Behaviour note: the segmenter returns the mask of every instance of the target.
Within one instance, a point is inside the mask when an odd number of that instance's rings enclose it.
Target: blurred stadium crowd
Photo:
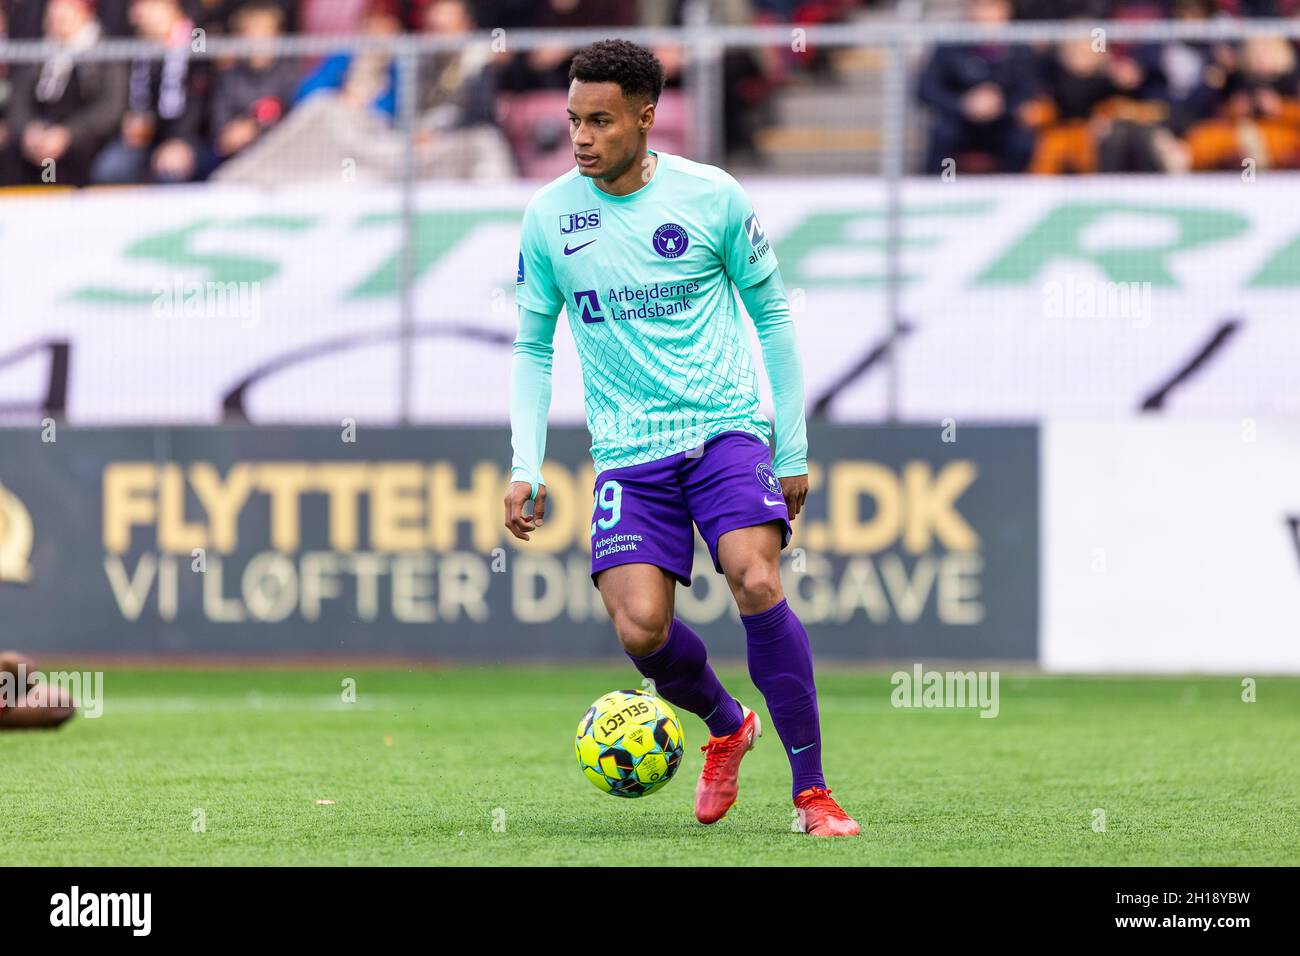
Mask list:
[[[396,129],[398,71],[391,55],[375,52],[307,58],[200,59],[189,56],[195,33],[265,38],[288,34],[392,36],[405,31],[454,36],[481,29],[660,26],[683,23],[689,0],[0,0],[0,32],[12,39],[47,38],[68,52],[38,65],[0,64],[0,185],[183,182],[214,178],[252,183],[336,178],[341,164],[351,163],[358,178],[397,179],[407,162],[407,138]],[[925,171],[937,172],[954,163],[967,172],[1071,173],[1239,168],[1243,156],[1269,167],[1300,168],[1300,77],[1296,46],[1279,37],[1236,43],[1169,42],[1098,48],[1091,38],[1052,46],[992,44],[936,47],[920,66],[917,95],[928,111]],[[571,166],[564,115],[567,64],[573,50],[559,44],[524,52],[491,52],[479,46],[420,58],[414,164],[419,176],[457,178],[551,177]],[[774,122],[773,100],[789,83],[827,79],[828,97],[861,98],[862,90],[835,90],[825,55],[793,49],[729,49],[723,58],[723,146],[730,162],[756,158],[755,135]],[[1300,16],[1298,0],[934,0],[924,9],[981,23],[1026,19]],[[889,14],[894,4],[857,0],[700,0],[712,24],[814,24]],[[657,143],[670,152],[691,152],[691,114],[682,85],[687,65],[679,48],[657,48],[669,76],[657,124]],[[160,58],[125,64],[77,60],[75,54],[107,37],[133,37],[155,41],[169,51]]]
[[[1124,45],[1088,35],[1078,40],[1039,47],[994,44],[938,47],[921,73],[918,91],[931,116],[925,167],[928,172],[941,172],[950,160],[965,172],[990,171],[1045,174],[1239,169],[1247,157],[1262,167],[1300,169],[1300,72],[1296,45],[1281,37],[1257,37],[1238,43],[1173,41]],[[1297,16],[1300,12],[1299,0],[1021,0],[966,0],[966,15],[971,22],[1002,23],[1017,17],[1032,19],[1208,20],[1218,16]]]
[[[0,65],[0,184],[49,183],[48,160],[55,160],[55,180],[63,185],[192,181],[214,177],[250,181],[337,177],[341,159],[352,160],[359,176],[395,178],[403,165],[405,142],[395,131],[397,69],[387,54],[336,55],[302,61],[268,57],[230,63],[188,57],[194,29],[210,34],[266,38],[289,33],[384,36],[409,31],[455,36],[479,29],[664,26],[683,22],[684,0],[3,0],[0,26],[11,39],[46,37],[73,53],[106,37],[139,37],[174,51],[160,60],[111,65],[56,57],[40,66]],[[421,58],[417,168],[422,176],[494,178],[512,175],[553,175],[570,166],[563,104],[570,48],[559,46],[515,54],[474,49]],[[726,56],[727,148],[743,149],[769,89],[804,55],[737,51]],[[710,21],[721,24],[822,22],[840,20],[861,3],[854,0],[708,0]],[[683,59],[678,50],[658,49],[669,75],[659,140],[669,150],[683,146],[688,118],[681,92]]]

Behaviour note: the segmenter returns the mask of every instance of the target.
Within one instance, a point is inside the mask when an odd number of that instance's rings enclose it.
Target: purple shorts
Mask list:
[[[708,548],[716,572],[723,573],[717,557],[717,540],[728,531],[778,520],[783,524],[782,549],[788,545],[792,531],[780,484],[773,471],[768,444],[744,431],[727,431],[707,440],[699,453],[683,452],[658,460],[601,472],[595,483],[591,546],[593,585],[599,571],[626,563],[648,563],[662,568],[690,587],[695,547],[693,520]]]

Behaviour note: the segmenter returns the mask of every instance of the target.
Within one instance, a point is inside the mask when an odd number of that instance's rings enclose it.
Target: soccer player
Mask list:
[[[794,802],[806,833],[831,836],[856,835],[860,827],[833,799],[822,774],[819,718],[809,636],[784,599],[778,561],[808,490],[802,377],[787,298],[770,242],[738,183],[722,170],[647,148],[665,72],[651,51],[625,41],[608,39],[579,50],[571,63],[568,114],[576,168],[544,187],[530,200],[524,216],[516,289],[520,323],[511,374],[512,473],[505,499],[506,527],[523,541],[543,524],[547,493],[542,475],[555,326],[564,307],[581,361],[596,480],[591,530],[592,575],[626,655],[667,702],[701,716],[710,732],[695,801],[696,818],[708,825],[722,818],[737,799],[739,763],[761,733],[759,716],[727,693],[708,664],[705,644],[673,611],[676,582],[690,586],[694,549],[693,519],[737,602],[746,633],[749,673],[766,702],[792,768]],[[755,367],[745,340],[733,283],[757,328],[776,409],[776,457],[768,451],[769,424],[759,409]]]

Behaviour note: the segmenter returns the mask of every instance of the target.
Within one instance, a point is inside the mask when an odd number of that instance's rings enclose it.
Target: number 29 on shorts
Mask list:
[[[622,486],[616,479],[607,479],[600,487],[595,496],[595,504],[597,508],[608,513],[608,515],[594,519],[591,526],[591,537],[595,536],[598,529],[607,531],[616,526],[621,517]]]

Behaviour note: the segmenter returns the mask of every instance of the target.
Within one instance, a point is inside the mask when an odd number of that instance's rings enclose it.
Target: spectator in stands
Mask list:
[[[389,54],[365,52],[360,54],[340,53],[329,57],[304,80],[296,97],[300,101],[325,91],[337,94],[341,100],[354,106],[367,106],[391,119],[395,116],[397,108],[396,96],[397,82],[396,66]],[[361,24],[362,33],[373,36],[393,36],[403,31],[395,0],[368,0]]]
[[[1188,163],[1193,169],[1240,169],[1243,161],[1249,159],[1262,168],[1300,168],[1300,74],[1295,47],[1282,38],[1261,36],[1244,40],[1229,69],[1211,67],[1208,83],[1216,90],[1216,116],[1194,125],[1188,133],[1186,144]]]
[[[473,0],[474,21],[482,28],[489,30],[499,28],[507,29],[534,25],[537,4],[535,0]]]
[[[329,57],[300,85],[298,102],[286,117],[255,144],[216,170],[215,177],[223,181],[272,185],[286,182],[379,180],[390,181],[400,177],[405,169],[406,135],[393,128],[398,107],[396,67],[389,53],[367,51],[353,55],[344,53]],[[402,30],[394,0],[369,0],[362,26],[365,33],[372,36],[393,36]]]
[[[636,4],[620,0],[539,0],[537,25],[544,28],[572,28],[594,26],[635,26],[637,15]]]
[[[1140,45],[1132,55],[1144,71],[1144,83],[1139,93],[1145,98],[1159,100],[1169,105],[1171,127],[1183,132],[1193,120],[1207,118],[1214,105],[1211,97],[1207,102],[1207,70],[1226,53],[1231,52],[1229,47],[1205,41],[1179,39]],[[1215,14],[1215,0],[1173,0],[1170,9],[1170,18],[1186,22],[1206,22]]]
[[[628,27],[636,25],[637,16],[636,4],[627,0],[537,0],[532,21],[527,25],[541,28]],[[568,64],[575,50],[562,44],[557,43],[534,49],[513,59],[503,73],[502,86],[525,93],[546,89],[568,89]]]
[[[94,0],[49,0],[45,13],[47,37],[64,51],[39,65],[29,65],[15,71],[10,122],[19,158],[18,176],[22,182],[81,186],[89,183],[91,162],[120,126],[127,99],[126,65],[73,59],[76,54],[97,44],[102,30],[95,17]]]
[[[1188,161],[1180,140],[1196,122],[1214,116],[1218,95],[1209,78],[1219,75],[1233,54],[1231,46],[1208,41],[1170,40],[1164,42],[1139,45],[1132,55],[1144,73],[1143,83],[1137,93],[1140,99],[1161,105],[1163,115],[1159,126],[1154,129],[1151,143],[1160,169],[1172,172],[1186,172]],[[1169,12],[1173,19],[1183,21],[1207,21],[1217,13],[1216,0],[1172,0]]]
[[[753,163],[760,160],[756,144],[757,133],[763,127],[772,124],[771,95],[784,76],[786,47],[728,48],[722,54],[724,105],[723,145],[727,155]],[[686,6],[681,0],[642,0],[639,4],[640,26],[649,27],[683,25]],[[745,26],[755,22],[754,3],[750,0],[708,0],[709,23],[716,26]],[[681,90],[686,64],[685,53],[680,46],[659,45],[651,48],[665,69],[665,90]],[[789,57],[801,56],[790,51]]]
[[[637,16],[636,5],[625,0],[539,0],[536,25],[544,29],[569,29],[589,27],[604,27],[635,26]],[[565,89],[569,87],[568,66],[574,52],[572,48],[558,44],[535,49],[527,57],[528,67],[538,79],[538,86]]]
[[[162,44],[167,49],[161,60],[137,60],[130,65],[128,102],[119,137],[110,143],[95,160],[91,173],[93,183],[182,182],[202,178],[212,160],[204,138],[212,80],[210,65],[189,56],[193,24],[182,10],[179,0],[133,0],[129,14],[140,38]]]
[[[258,55],[226,67],[218,73],[212,105],[212,128],[218,158],[226,159],[245,149],[282,118],[292,101],[298,84],[297,66],[293,58],[281,58],[271,55]],[[269,39],[282,35],[285,18],[283,7],[275,0],[252,0],[243,4],[232,16],[231,24],[237,37],[253,39]]]
[[[495,123],[494,97],[496,81],[488,67],[487,49],[462,49],[454,52],[436,53],[422,61],[419,80],[420,109],[425,115],[421,123],[433,128],[461,127],[484,123]],[[431,35],[448,37],[467,35],[474,30],[473,12],[467,0],[436,0],[425,7],[423,31]]]
[[[417,143],[422,174],[442,178],[507,178],[515,171],[507,143],[497,125],[495,113],[495,75],[491,67],[491,49],[478,45],[433,55],[422,62],[418,87],[420,95]],[[436,0],[425,8],[424,32],[442,36],[462,36],[474,31],[473,13],[467,0]]]
[[[1022,20],[1058,20],[1082,18],[1107,19],[1114,13],[1115,0],[1016,0],[1015,7],[1016,18]]]
[[[10,28],[9,39],[39,39],[45,37],[46,11],[49,0],[3,0],[4,11],[8,16]],[[126,37],[132,34],[128,16],[129,0],[98,0],[96,7],[96,17],[104,34],[115,37]]]
[[[364,15],[369,0],[301,0],[298,14],[300,27],[304,33],[320,35],[347,35],[361,32]]]
[[[1246,17],[1273,17],[1289,15],[1295,15],[1297,8],[1297,0],[1220,0],[1224,12],[1236,14]]]
[[[240,11],[246,5],[246,0],[186,0],[191,17],[195,25],[210,33],[221,35],[236,33],[238,28],[236,21]],[[280,22],[278,33],[290,32],[295,26],[295,16],[299,0],[269,0],[279,10]]]
[[[945,170],[945,160],[954,160],[963,168],[1017,172],[1024,170],[1033,148],[1033,136],[1023,122],[1022,110],[1035,94],[1035,62],[1027,47],[991,43],[966,46],[938,46],[923,71],[919,83],[919,98],[931,109],[930,132],[926,162],[926,172],[937,173]],[[967,16],[972,22],[993,25],[1007,23],[1013,14],[1010,0],[967,0]]]
[[[797,23],[808,24],[841,20],[854,4],[852,0],[754,0],[754,6],[758,19],[762,22]]]
[[[744,0],[746,20],[759,25],[789,25],[803,28],[845,20],[858,0]],[[828,77],[833,73],[828,49],[818,44],[787,44],[783,47],[766,49],[772,53],[777,54],[785,67],[795,68]],[[710,23],[726,22],[727,15],[735,16],[736,0],[709,0]]]
[[[1132,102],[1145,78],[1140,66],[1131,58],[1095,48],[1092,38],[1086,37],[1059,43],[1045,61],[1040,80],[1040,97],[1025,113],[1039,131],[1029,171],[1036,174],[1093,173],[1102,168],[1101,153],[1115,156],[1110,168],[1121,167],[1135,152],[1148,158],[1133,163],[1150,167],[1150,143],[1143,133],[1158,114],[1133,109]]]

